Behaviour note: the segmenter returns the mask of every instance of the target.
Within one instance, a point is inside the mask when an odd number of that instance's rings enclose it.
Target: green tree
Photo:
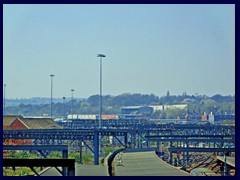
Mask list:
[[[155,119],[159,119],[161,115],[161,111],[159,110],[155,111],[151,116],[151,118]]]
[[[167,116],[166,111],[161,111],[160,118],[161,119],[166,119]]]
[[[179,116],[182,120],[185,116],[186,112],[187,111],[183,109],[174,108],[166,110],[166,115],[167,113],[166,118],[169,119],[177,119],[178,117]]]

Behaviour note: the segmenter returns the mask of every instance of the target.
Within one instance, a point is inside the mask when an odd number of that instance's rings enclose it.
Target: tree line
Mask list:
[[[219,94],[209,97],[205,95],[199,95],[195,96],[184,93],[181,95],[171,95],[167,92],[166,96],[159,97],[153,94],[128,93],[124,93],[118,96],[104,95],[102,98],[103,106],[102,110],[103,114],[121,114],[121,108],[125,106],[136,106],[159,105],[188,104],[188,113],[198,113],[200,114],[213,112],[215,114],[235,114],[235,96],[223,96]],[[86,99],[69,99],[64,102],[59,100],[56,102],[53,100],[52,112],[54,117],[62,117],[72,113],[75,114],[99,114],[99,95],[93,95]],[[18,105],[12,106],[7,106],[5,110],[6,114],[11,114],[27,116],[41,116],[50,114],[50,98],[49,101],[43,104],[38,104],[35,97],[34,103],[22,103]],[[160,117],[168,114],[169,118],[174,118],[178,115],[185,116],[183,115],[187,113],[186,110],[168,110],[168,113],[164,112],[154,112],[156,113],[151,115],[154,117]]]

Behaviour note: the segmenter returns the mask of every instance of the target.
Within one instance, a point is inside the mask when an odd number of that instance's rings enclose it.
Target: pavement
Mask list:
[[[75,164],[75,176],[109,176],[108,172],[108,168],[107,166],[97,165],[87,165]],[[41,176],[61,176],[61,175],[56,169],[51,167],[52,168],[46,168],[42,173],[41,171]]]
[[[226,156],[226,163],[232,166],[233,167],[235,167],[235,157]],[[217,156],[217,159],[222,160],[220,161],[224,162],[224,156]]]
[[[114,160],[115,164],[115,176],[190,176],[190,174],[175,167],[165,162],[159,158],[157,156],[154,151],[149,151],[151,152],[134,152],[120,153],[116,156]]]
[[[149,151],[147,152],[124,152],[118,153],[114,159],[115,169],[115,176],[190,176],[190,174],[184,171],[183,171],[176,167],[170,165],[162,160],[156,155],[154,151]],[[107,166],[99,165],[89,165],[75,164],[75,176],[109,176],[108,172],[108,168]],[[41,176],[61,176],[61,174],[54,168],[46,168],[45,170],[41,172]]]

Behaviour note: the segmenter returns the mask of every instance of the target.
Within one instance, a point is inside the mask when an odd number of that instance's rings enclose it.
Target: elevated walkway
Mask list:
[[[187,172],[180,170],[168,164],[162,160],[158,158],[154,151],[148,151],[146,152],[126,152],[120,153],[114,158],[115,168],[115,176],[191,176]]]

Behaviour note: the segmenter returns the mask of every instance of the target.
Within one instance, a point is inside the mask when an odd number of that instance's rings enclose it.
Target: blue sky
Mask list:
[[[229,95],[235,95],[235,6],[230,4],[215,4],[189,5],[181,4],[177,5],[167,4],[142,5],[138,4],[105,5],[75,4],[49,5],[3,4],[3,81],[6,85],[6,98],[50,97],[51,83],[50,74],[54,74],[53,85],[53,98],[71,97],[71,89],[75,89],[74,97],[85,98],[99,93],[99,63],[98,52],[107,55],[103,60],[103,95],[118,95],[124,93],[131,93],[154,94],[158,96],[166,95],[168,89],[171,95],[180,95],[185,92],[190,95],[198,94],[211,96],[216,94]]]

